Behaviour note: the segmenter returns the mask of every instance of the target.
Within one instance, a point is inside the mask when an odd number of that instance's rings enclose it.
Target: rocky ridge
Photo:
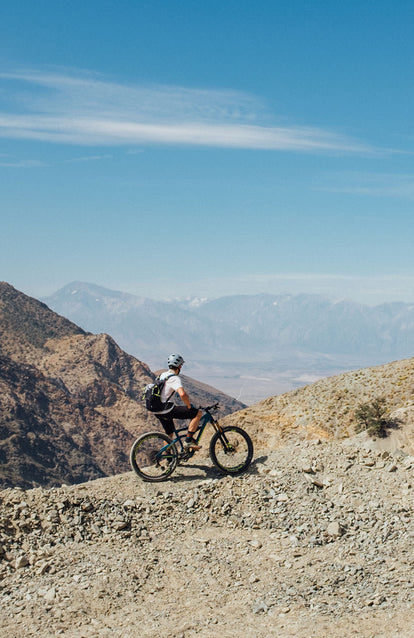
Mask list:
[[[28,488],[36,484],[60,484],[64,482],[79,482],[115,473],[120,466],[128,466],[128,445],[132,436],[116,422],[111,422],[91,407],[71,395],[60,380],[46,377],[38,369],[0,357],[0,476],[3,487],[19,485]]]
[[[245,636],[252,638],[271,636],[305,638],[351,636],[383,638],[414,636],[413,554],[414,524],[414,457],[399,450],[392,453],[370,449],[362,435],[340,442],[318,441],[292,443],[278,450],[258,452],[249,473],[239,477],[222,477],[204,458],[179,468],[170,482],[155,484],[144,483],[131,473],[57,489],[7,490],[0,493],[0,563],[2,616],[0,622],[0,636],[18,638],[25,636],[151,636],[182,637]]]
[[[387,406],[389,419],[395,421],[395,429],[390,431],[389,441],[396,447],[402,447],[414,455],[414,357],[379,366],[361,369],[326,378],[296,390],[269,398],[228,417],[230,423],[237,423],[253,434],[258,446],[274,449],[290,440],[300,438],[309,439],[319,437],[330,439],[346,438],[354,434],[356,425],[355,412],[360,404],[372,401],[375,397],[384,397]]]

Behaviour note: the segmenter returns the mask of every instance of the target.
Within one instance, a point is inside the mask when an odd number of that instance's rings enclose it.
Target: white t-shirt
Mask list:
[[[168,377],[162,389],[161,394],[161,402],[168,402],[166,409],[161,412],[157,412],[154,414],[165,414],[169,412],[173,409],[174,405],[174,396],[178,389],[183,387],[181,380],[178,375],[174,374],[170,370],[163,372],[160,376],[161,379]]]

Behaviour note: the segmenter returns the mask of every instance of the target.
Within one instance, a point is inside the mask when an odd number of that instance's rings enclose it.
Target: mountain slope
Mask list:
[[[107,419],[72,395],[60,380],[46,377],[35,368],[0,357],[0,392],[1,398],[0,421],[0,456],[1,460],[0,479],[3,487],[16,485],[27,488],[37,485],[44,485],[79,482],[116,473],[121,468],[128,468],[128,446],[131,442],[131,437],[123,427]]]
[[[67,319],[51,311],[44,303],[20,293],[6,282],[0,282],[0,347],[3,354],[11,357],[17,361],[26,362],[35,361],[39,353],[43,352],[45,344],[49,339],[57,339],[71,335],[86,335],[85,331]]]
[[[412,427],[414,423],[414,358],[358,370],[326,378],[304,387],[278,396],[271,397],[257,404],[228,417],[227,421],[239,424],[253,434],[260,447],[274,449],[291,439],[298,440],[318,437],[331,439],[352,436],[356,423],[355,411],[360,404],[369,402],[378,397],[384,397],[390,414],[399,420],[400,425],[391,436],[414,454],[414,440],[412,436]]]

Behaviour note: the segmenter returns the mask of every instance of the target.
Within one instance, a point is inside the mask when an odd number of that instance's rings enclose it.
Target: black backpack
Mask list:
[[[170,398],[174,395],[174,390],[168,398],[166,402],[161,402],[161,392],[164,386],[167,379],[171,378],[176,373],[172,373],[161,380],[159,376],[155,379],[155,382],[147,385],[144,390],[143,397],[147,409],[152,412],[159,412],[163,411],[166,407]]]

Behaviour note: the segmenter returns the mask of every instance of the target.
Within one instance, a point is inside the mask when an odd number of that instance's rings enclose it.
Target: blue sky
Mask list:
[[[412,114],[414,110],[414,4],[407,1],[207,1],[5,0],[0,4],[0,278],[33,296],[44,296],[75,279],[152,297],[270,292],[321,292],[372,303],[395,299],[414,301],[414,131]]]

